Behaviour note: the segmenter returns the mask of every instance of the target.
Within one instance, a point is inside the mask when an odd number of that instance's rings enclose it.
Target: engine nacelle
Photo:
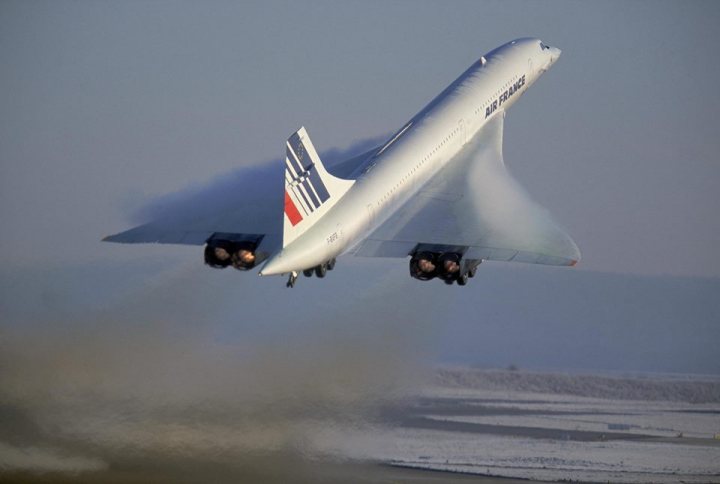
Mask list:
[[[211,239],[206,245],[204,253],[204,259],[206,264],[214,268],[224,268],[231,266],[239,270],[248,270],[253,268],[258,263],[256,253],[257,244],[250,242],[238,242],[219,239]]]
[[[469,260],[463,258],[463,254],[455,252],[442,252],[418,251],[411,258],[409,265],[410,275],[416,279],[426,281],[436,278],[441,279],[449,285],[456,281],[460,285],[466,285],[468,278],[474,277],[477,266],[483,261],[479,260]]]

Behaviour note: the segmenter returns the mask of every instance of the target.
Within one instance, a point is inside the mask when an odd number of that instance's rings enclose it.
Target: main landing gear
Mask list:
[[[302,270],[304,277],[312,277],[314,273],[318,278],[324,278],[327,274],[327,272],[333,270],[337,260],[333,258],[329,261],[320,265],[306,269]],[[286,287],[290,288],[294,287],[297,280],[298,273],[294,271],[290,274]]]
[[[478,264],[471,264],[467,270],[467,271],[463,272],[458,275],[456,280],[457,284],[461,286],[465,286],[468,282],[469,278],[474,278],[477,271]]]

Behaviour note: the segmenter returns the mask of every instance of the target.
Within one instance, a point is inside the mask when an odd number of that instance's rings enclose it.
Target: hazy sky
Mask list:
[[[204,181],[244,165],[281,157],[286,136],[305,124],[319,150],[338,147],[395,130],[479,56],[509,39],[531,35],[563,48],[563,58],[507,116],[504,153],[512,170],[535,198],[550,209],[575,238],[585,257],[579,269],[646,274],[720,276],[718,197],[720,138],[720,101],[714,81],[720,77],[720,64],[714,61],[720,6],[714,2],[265,2],[4,2],[0,6],[0,205],[2,262],[11,263],[90,257],[116,257],[118,248],[94,243],[102,236],[129,226],[128,214],[153,197]]]
[[[720,372],[714,358],[720,313],[716,299],[720,269],[720,199],[719,63],[715,61],[720,10],[718,2],[319,2],[3,2],[0,6],[0,261],[2,268],[2,310],[11,324],[87,317],[88,312],[122,308],[180,263],[211,289],[196,289],[197,299],[212,298],[228,312],[214,315],[211,333],[218,338],[262,337],[274,341],[307,329],[300,321],[363,325],[387,320],[400,321],[399,335],[417,323],[429,353],[474,363]],[[566,270],[489,264],[465,291],[409,280],[405,261],[340,260],[331,285],[302,280],[294,293],[285,292],[283,279],[204,269],[199,248],[105,244],[99,238],[130,227],[164,194],[184,195],[214,188],[233,189],[232,180],[255,171],[241,168],[282,161],[286,136],[304,124],[319,150],[343,149],[398,128],[481,55],[504,42],[522,36],[536,36],[564,50],[561,59],[506,116],[505,160],[532,196],[549,209],[575,239],[585,257],[577,268]]]

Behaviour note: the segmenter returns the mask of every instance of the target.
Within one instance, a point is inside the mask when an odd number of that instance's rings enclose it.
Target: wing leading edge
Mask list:
[[[407,257],[420,247],[424,249],[440,248],[464,252],[465,258],[557,265],[574,265],[580,258],[580,252],[573,240],[552,219],[548,211],[530,199],[526,192],[510,174],[503,161],[502,148],[504,117],[499,115],[489,122],[442,171],[413,198],[353,250],[354,255],[372,257]]]

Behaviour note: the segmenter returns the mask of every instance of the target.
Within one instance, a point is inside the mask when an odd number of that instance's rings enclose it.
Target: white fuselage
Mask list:
[[[352,175],[357,181],[330,211],[298,238],[269,260],[261,270],[262,275],[280,274],[314,267],[342,254],[364,239],[391,216],[462,150],[464,145],[493,117],[502,115],[552,64],[560,55],[559,49],[545,46],[537,39],[518,39],[495,49],[476,62],[408,122],[369,160]]]

